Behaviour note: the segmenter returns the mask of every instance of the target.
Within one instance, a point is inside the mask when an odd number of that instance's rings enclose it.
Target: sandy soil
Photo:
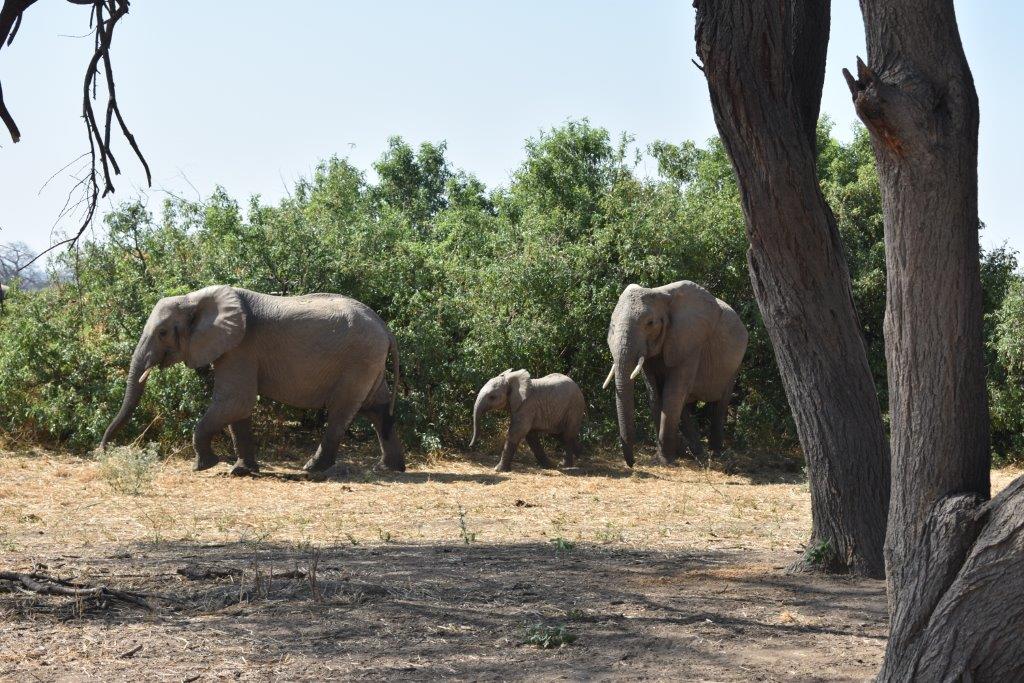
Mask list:
[[[491,473],[486,462],[457,455],[412,463],[407,474],[377,476],[367,466],[374,455],[364,448],[347,474],[311,481],[297,472],[298,452],[256,478],[230,479],[225,468],[193,475],[184,459],[165,460],[142,496],[115,494],[95,462],[50,454],[0,453],[0,570],[41,573],[81,583],[149,593],[152,610],[118,600],[34,595],[0,580],[0,680],[437,680],[867,680],[878,668],[886,637],[884,585],[877,581],[786,573],[785,567],[798,558],[809,528],[807,487],[793,475],[731,475],[690,465],[672,468],[641,466],[631,474],[611,458],[589,457],[578,470],[543,471],[519,462],[511,475]],[[549,633],[568,642],[547,650],[526,642]],[[1017,473],[997,472],[999,488]]]

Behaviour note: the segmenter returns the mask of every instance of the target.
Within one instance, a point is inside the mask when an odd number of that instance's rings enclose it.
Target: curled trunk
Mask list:
[[[145,387],[145,380],[144,374],[150,367],[148,355],[145,351],[144,345],[141,341],[133,355],[128,374],[126,387],[122,405],[118,413],[106,429],[101,441],[100,447],[105,448],[110,439],[129,421],[140,400]]]

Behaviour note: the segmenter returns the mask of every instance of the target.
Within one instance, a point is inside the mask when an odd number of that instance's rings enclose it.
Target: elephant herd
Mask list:
[[[336,294],[273,296],[220,284],[158,301],[149,317],[133,353],[122,406],[102,436],[101,449],[127,423],[139,402],[151,370],[182,362],[193,369],[213,365],[213,399],[194,430],[195,470],[205,470],[218,464],[211,440],[227,427],[237,456],[231,474],[242,475],[259,472],[250,416],[259,395],[298,408],[327,409],[326,427],[316,453],[303,465],[306,471],[322,471],[334,466],[342,437],[356,415],[368,417],[378,437],[382,454],[379,467],[404,472],[404,451],[396,429],[394,412],[400,369],[397,341],[385,322],[372,309],[354,299]],[[614,361],[604,387],[614,380],[620,437],[625,463],[633,466],[635,435],[634,381],[643,374],[658,435],[658,458],[669,464],[688,446],[696,456],[703,450],[688,406],[700,400],[712,406],[711,449],[720,452],[728,403],[749,335],[734,309],[694,282],[680,281],[654,289],[630,284],[620,296],[609,321],[608,343]],[[541,467],[552,466],[539,439],[543,434],[559,437],[565,450],[564,466],[573,466],[581,450],[579,438],[587,401],[574,380],[558,372],[534,380],[526,370],[508,370],[487,381],[478,393],[473,410],[473,446],[482,416],[492,410],[509,411],[511,421],[496,471],[509,471],[519,443],[525,439]],[[393,377],[391,391],[385,378],[389,361]],[[680,422],[686,444],[678,440]]]

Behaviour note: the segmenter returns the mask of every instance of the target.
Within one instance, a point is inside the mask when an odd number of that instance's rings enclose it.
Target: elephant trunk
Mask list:
[[[152,355],[148,351],[147,339],[144,335],[137,346],[133,355],[128,374],[125,392],[121,408],[105,431],[100,444],[100,449],[105,449],[108,442],[130,419],[141,398],[149,372],[155,363],[151,359]]]
[[[478,430],[478,425],[486,411],[484,405],[483,395],[477,397],[474,405],[473,418],[473,427],[471,440],[468,447],[472,448],[477,438]]]
[[[626,464],[631,468],[634,463],[635,424],[634,379],[637,375],[644,355],[631,343],[627,340],[619,346],[613,367],[614,373],[616,397],[616,405],[621,447]]]
[[[617,414],[621,445],[625,462],[631,468],[634,463],[635,421],[634,382],[629,376],[630,368],[617,367],[615,381]]]

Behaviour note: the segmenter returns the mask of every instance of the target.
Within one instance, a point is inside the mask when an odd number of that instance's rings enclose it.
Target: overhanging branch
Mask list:
[[[88,138],[90,164],[85,174],[75,186],[82,191],[85,205],[84,218],[75,234],[44,251],[40,256],[55,248],[77,242],[94,218],[99,199],[115,191],[112,177],[120,174],[121,169],[111,148],[111,136],[115,125],[127,142],[143,167],[148,185],[152,182],[150,168],[133,134],[124,119],[117,100],[110,50],[116,25],[129,11],[130,0],[66,0],[72,4],[90,7],[90,25],[94,34],[94,52],[88,63],[83,82],[82,114]],[[18,32],[24,12],[38,0],[4,0],[0,12],[0,48],[9,46]],[[0,86],[0,118],[15,144],[21,139],[21,132],[3,97],[3,90]],[[106,93],[106,104],[101,122],[95,108],[100,82],[101,69]]]

